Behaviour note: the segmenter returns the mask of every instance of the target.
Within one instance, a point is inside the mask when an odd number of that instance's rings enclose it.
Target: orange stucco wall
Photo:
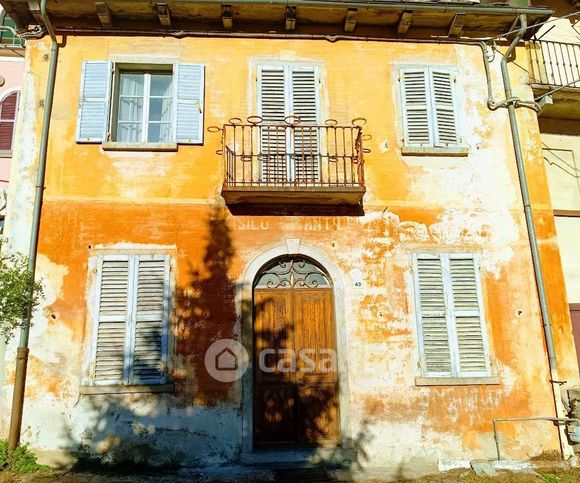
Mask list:
[[[59,57],[40,242],[39,271],[47,286],[46,305],[33,328],[29,382],[24,424],[26,437],[44,451],[74,450],[91,440],[97,449],[121,446],[131,424],[142,424],[154,434],[159,448],[173,439],[165,431],[187,431],[184,437],[210,444],[178,443],[180,459],[188,461],[209,453],[231,461],[242,443],[241,384],[225,385],[210,379],[203,367],[204,350],[218,337],[240,338],[243,328],[236,314],[236,288],[249,262],[261,253],[292,238],[324,252],[344,278],[344,315],[346,344],[341,353],[348,361],[348,409],[353,439],[364,448],[368,465],[396,465],[416,459],[495,457],[491,422],[494,417],[554,416],[554,410],[541,322],[506,110],[489,111],[481,50],[476,46],[401,43],[280,40],[97,38],[68,37]],[[99,145],[79,145],[74,142],[82,60],[111,60],[142,63],[152,56],[170,62],[192,62],[206,64],[205,126],[220,125],[233,116],[244,118],[256,112],[254,67],[263,61],[312,62],[321,67],[323,116],[346,122],[363,115],[368,121],[364,132],[372,135],[365,161],[366,191],[363,216],[245,216],[231,214],[220,196],[223,171],[218,135],[205,132],[202,146],[180,146],[177,153],[104,152]],[[173,396],[82,397],[75,406],[90,338],[87,299],[92,294],[90,260],[96,249],[147,246],[169,246],[175,261],[175,295],[173,373],[177,388]],[[411,259],[416,251],[466,251],[481,254],[484,308],[494,370],[500,385],[417,387],[418,356]],[[397,65],[445,65],[457,69],[461,133],[471,152],[468,157],[405,157],[400,154],[401,134]],[[518,111],[553,322],[561,379],[576,384],[578,372],[535,113]],[[23,103],[36,117],[19,127],[31,141],[18,153],[23,178],[13,193],[24,193],[33,176],[44,92],[49,43],[31,40],[27,52],[27,75],[31,86]],[[501,428],[505,456],[523,459],[558,447],[557,433],[549,423],[505,423]],[[26,236],[27,209],[24,203],[7,223],[12,237]],[[530,97],[519,70],[513,69],[514,87],[519,96]],[[13,366],[8,360],[2,404],[9,400]],[[356,290],[348,278],[352,269],[363,271],[364,287]],[[51,416],[63,429],[57,434],[42,425]],[[493,67],[496,97],[502,96],[497,63]],[[102,415],[118,414],[118,425]],[[2,429],[7,425],[6,410],[1,413]]]

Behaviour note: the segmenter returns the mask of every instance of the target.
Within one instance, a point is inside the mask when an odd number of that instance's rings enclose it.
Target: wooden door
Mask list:
[[[254,301],[254,442],[257,447],[309,445],[336,445],[340,440],[336,348],[333,303],[333,293],[331,288],[298,289],[293,287],[272,289],[255,289]]]

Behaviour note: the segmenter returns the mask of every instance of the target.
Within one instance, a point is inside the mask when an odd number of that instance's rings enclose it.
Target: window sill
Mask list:
[[[81,386],[80,391],[81,396],[82,395],[120,394],[141,393],[170,393],[174,391],[174,384],[145,384],[143,385],[123,385]]]
[[[11,158],[13,155],[13,151],[11,150],[0,150],[0,158]]]
[[[421,147],[403,146],[401,150],[402,155],[415,156],[430,156],[453,157],[464,157],[469,155],[470,149],[466,146],[444,147]]]
[[[500,385],[500,378],[497,376],[484,376],[480,377],[415,377],[415,386],[454,386],[477,385]]]
[[[112,142],[105,142],[101,145],[104,151],[136,151],[159,152],[174,152],[178,150],[178,146],[177,143],[134,143]]]

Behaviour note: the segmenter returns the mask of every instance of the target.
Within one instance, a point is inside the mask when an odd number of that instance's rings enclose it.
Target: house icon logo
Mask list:
[[[230,348],[226,347],[216,355],[215,366],[217,370],[222,371],[234,371],[238,369],[238,363],[237,356]]]
[[[230,339],[219,339],[212,344],[206,352],[204,361],[207,372],[215,379],[219,381],[228,383],[233,382],[241,378],[247,369],[249,364],[249,359],[248,354],[244,347],[237,341]]]

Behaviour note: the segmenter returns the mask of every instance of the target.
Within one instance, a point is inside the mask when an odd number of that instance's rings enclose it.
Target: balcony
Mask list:
[[[554,104],[546,104],[542,111],[542,116],[547,117],[565,119],[580,119],[580,44],[576,44],[559,42],[539,40],[529,42],[528,49],[530,72],[530,84],[536,98],[550,92]]]
[[[217,153],[223,156],[225,172],[222,194],[228,205],[318,205],[337,206],[360,205],[365,192],[364,175],[364,154],[363,141],[371,137],[363,134],[362,129],[366,121],[361,118],[355,119],[351,125],[339,125],[335,120],[329,120],[322,125],[303,125],[298,117],[290,116],[278,123],[264,123],[260,117],[252,116],[245,122],[238,118],[232,119],[221,128],[213,127],[210,131],[221,131],[223,148]]]

